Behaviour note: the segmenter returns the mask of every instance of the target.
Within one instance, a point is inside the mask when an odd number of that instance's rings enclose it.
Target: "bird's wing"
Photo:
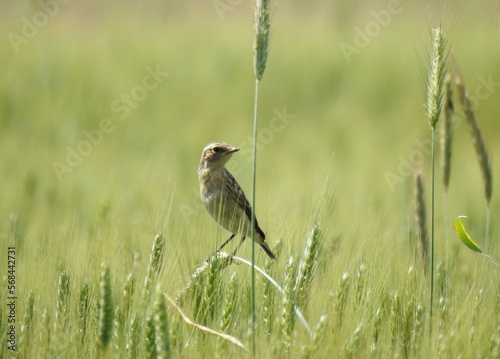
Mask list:
[[[252,208],[250,204],[243,191],[234,177],[224,168],[225,174],[224,188],[237,203],[240,208],[243,209],[249,220],[251,220],[252,214]],[[263,238],[261,239],[265,239],[265,235],[259,226],[256,218],[255,217],[256,232]]]
[[[237,203],[241,209],[243,209],[248,218],[251,218],[252,209],[250,204],[243,191],[234,177],[228,171],[224,169],[224,189]]]

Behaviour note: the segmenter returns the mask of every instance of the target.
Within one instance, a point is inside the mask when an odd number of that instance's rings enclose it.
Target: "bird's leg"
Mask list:
[[[235,251],[231,254],[231,256],[235,256],[237,252],[243,243],[246,237],[244,236],[242,236],[242,238],[238,246]]]
[[[221,251],[221,250],[237,235],[233,233],[217,250],[216,248],[216,253]]]
[[[233,233],[224,243],[213,252],[211,253],[207,259],[207,263],[213,255],[214,256],[215,256],[237,235]]]

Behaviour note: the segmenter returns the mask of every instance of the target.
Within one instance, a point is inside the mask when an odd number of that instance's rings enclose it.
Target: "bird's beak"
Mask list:
[[[232,153],[239,151],[241,149],[234,147],[233,147],[227,152]]]

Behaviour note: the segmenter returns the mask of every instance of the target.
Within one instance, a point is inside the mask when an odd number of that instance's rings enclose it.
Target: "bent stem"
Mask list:
[[[266,278],[270,283],[274,285],[276,289],[280,292],[282,296],[286,295],[282,287],[271,277],[263,270],[259,267],[256,266],[252,263],[242,258],[233,255],[232,260],[236,260],[248,265],[252,267],[252,271],[256,270]],[[306,330],[312,339],[314,338],[314,334],[304,317],[302,313],[298,307],[294,305],[295,312],[297,316],[304,326]]]

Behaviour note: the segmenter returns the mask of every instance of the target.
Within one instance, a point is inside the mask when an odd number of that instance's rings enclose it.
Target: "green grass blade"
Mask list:
[[[461,218],[468,218],[465,216],[459,216],[455,221],[455,225],[456,231],[458,235],[461,240],[466,246],[472,250],[481,254],[487,259],[493,263],[500,268],[500,264],[487,254],[483,252],[477,244],[471,239],[469,235],[466,231],[461,220]]]
[[[461,220],[461,218],[468,218],[465,216],[459,216],[455,221],[455,227],[457,234],[462,242],[470,249],[476,252],[483,253],[483,252],[477,244],[471,239],[469,235],[466,231]]]

